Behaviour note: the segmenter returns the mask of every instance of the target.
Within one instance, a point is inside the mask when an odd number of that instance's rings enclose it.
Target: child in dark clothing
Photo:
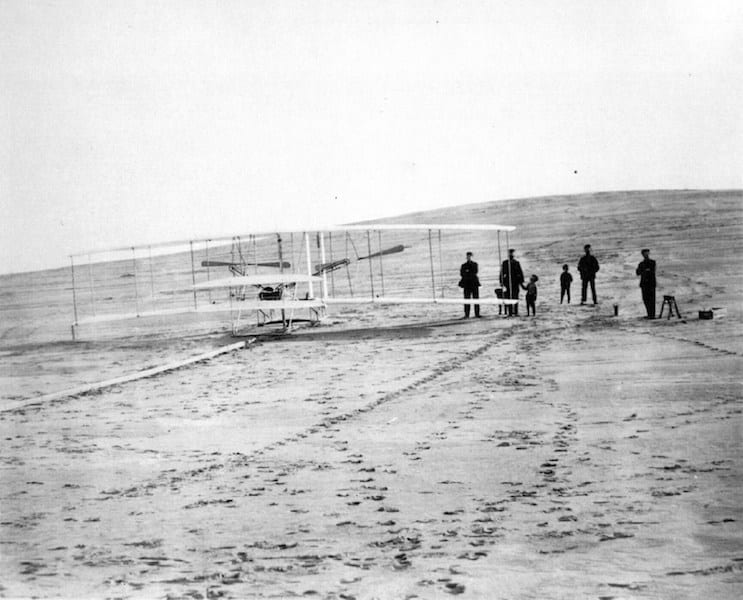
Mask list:
[[[563,304],[563,299],[567,294],[567,303],[570,304],[570,287],[572,280],[572,276],[568,271],[569,267],[566,263],[562,266],[563,271],[560,277],[561,294],[560,299],[560,303]]]
[[[526,290],[526,296],[525,296],[527,311],[527,317],[531,308],[532,316],[536,316],[536,311],[535,306],[537,295],[537,288],[536,283],[538,280],[538,276],[533,274],[530,279],[528,284],[525,287],[522,283],[522,288]]]

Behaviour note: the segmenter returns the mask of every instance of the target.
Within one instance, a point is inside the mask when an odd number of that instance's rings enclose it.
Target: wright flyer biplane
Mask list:
[[[276,232],[254,232],[237,236],[105,249],[71,255],[73,315],[72,334],[75,340],[83,327],[97,328],[104,324],[154,321],[185,315],[227,315],[232,333],[238,335],[242,330],[274,324],[286,332],[299,322],[318,323],[330,307],[342,305],[395,305],[416,304],[440,305],[443,313],[463,304],[502,305],[516,302],[497,294],[500,267],[509,247],[509,234],[515,227],[490,224],[372,224],[331,226],[320,229]],[[473,251],[480,264],[482,287],[479,299],[465,300],[457,286],[459,266],[466,251]]]

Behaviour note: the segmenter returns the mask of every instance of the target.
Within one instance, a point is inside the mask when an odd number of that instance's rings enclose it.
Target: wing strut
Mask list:
[[[382,248],[382,234],[381,229],[378,233],[379,258],[380,268],[380,275],[382,292],[382,296],[385,296],[384,280],[383,267],[383,256],[385,252]]]
[[[70,258],[71,264],[72,292],[73,298],[73,302],[74,322],[72,326],[72,338],[74,342],[76,338],[75,331],[78,322],[77,301],[76,294],[75,275],[75,271],[74,258],[71,254]]]
[[[433,254],[432,243],[432,231],[430,228],[428,231],[429,257],[430,261],[431,278],[432,284],[432,289],[433,299],[436,300],[436,292],[434,266]]]
[[[332,235],[332,232],[329,232],[329,257],[331,265],[334,261],[333,256]],[[330,269],[331,289],[331,294],[335,296],[334,273],[334,269]]]
[[[205,240],[205,251],[207,267],[207,281],[210,281],[210,277],[209,254],[209,240]],[[209,300],[210,305],[212,302],[211,290],[209,290],[208,294]]]
[[[324,236],[322,232],[317,233],[319,237],[320,253],[320,259],[323,264],[325,264],[326,260],[325,246],[324,241]],[[327,275],[327,271],[323,269],[322,274],[322,298],[324,302],[328,296]]]
[[[502,272],[501,274],[502,266],[501,241],[500,232],[501,231],[497,231],[498,258],[499,280],[500,286],[502,291]]]
[[[281,234],[277,234],[278,253],[279,261],[279,269],[282,274],[284,270],[283,267],[283,254],[282,241]],[[281,315],[282,319],[282,323],[285,323],[285,317],[286,315],[284,310],[282,308]]]
[[[314,300],[314,288],[312,278],[312,266],[309,234],[306,232],[304,232],[304,237],[306,258],[306,262],[308,279],[309,297]]]
[[[372,301],[374,298],[374,288],[373,269],[373,265],[371,260],[369,260],[370,279],[371,293]],[[366,231],[368,251],[369,255],[371,255],[371,251],[370,232],[369,230]]]
[[[346,268],[346,272],[349,286],[349,291],[351,295],[352,298],[353,296],[352,281],[351,279],[350,270],[347,264]],[[348,256],[348,233],[346,233],[345,243],[346,247],[346,256]]]
[[[509,286],[508,288],[509,292],[509,299],[513,299],[514,294],[513,293],[513,287],[512,266],[512,262],[509,254],[508,259]],[[507,255],[510,247],[508,232],[506,232],[506,245],[508,246],[507,251]]]

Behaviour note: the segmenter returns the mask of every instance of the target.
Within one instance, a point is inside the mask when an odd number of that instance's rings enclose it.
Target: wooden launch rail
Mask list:
[[[183,360],[171,362],[161,366],[147,369],[119,377],[43,395],[34,398],[17,401],[9,405],[5,405],[0,408],[0,412],[5,412],[39,406],[45,403],[64,398],[83,395],[137,380],[150,377],[210,359],[219,355],[245,348],[254,342],[256,338],[251,338],[247,340],[227,345]]]

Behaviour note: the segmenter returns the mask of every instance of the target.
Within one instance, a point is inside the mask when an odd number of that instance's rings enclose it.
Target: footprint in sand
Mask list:
[[[474,561],[478,560],[483,557],[487,556],[488,553],[485,551],[475,551],[473,552],[465,552],[457,556],[457,558],[467,560]]]
[[[462,584],[454,582],[447,582],[444,587],[444,591],[450,594],[455,595],[461,594],[465,592],[466,587]]]
[[[396,570],[403,570],[408,568],[412,565],[406,553],[401,553],[394,556],[392,567]]]

